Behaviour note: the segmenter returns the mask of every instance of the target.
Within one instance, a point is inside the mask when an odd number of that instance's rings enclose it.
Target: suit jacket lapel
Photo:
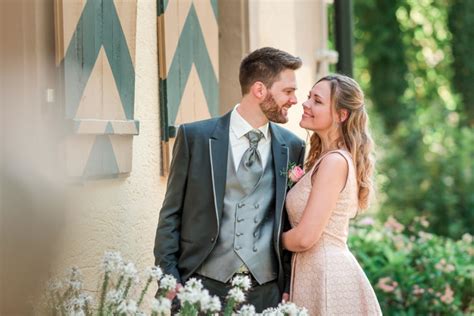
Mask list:
[[[216,217],[218,225],[222,215],[225,190],[227,168],[228,154],[229,138],[230,112],[229,112],[218,120],[215,128],[209,140],[209,151],[211,167],[211,172],[213,187],[215,211],[216,211]]]
[[[286,196],[287,180],[286,171],[288,164],[289,154],[289,150],[277,129],[272,122],[270,125],[272,136],[271,140],[272,144],[272,151],[274,163],[274,168],[276,180],[276,188],[275,195],[276,193],[275,208],[275,216],[276,224],[280,226],[284,202]],[[281,227],[277,227],[279,228],[274,232],[278,234]]]

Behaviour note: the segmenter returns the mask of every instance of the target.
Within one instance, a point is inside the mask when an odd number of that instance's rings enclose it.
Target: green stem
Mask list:
[[[119,289],[124,279],[124,276],[120,276],[120,277],[116,286],[116,290],[120,290]]]
[[[129,289],[131,288],[132,278],[129,278],[125,287],[124,294],[123,292],[123,297],[121,298],[125,299],[126,299],[126,298],[128,294]]]
[[[149,286],[151,283],[153,278],[149,277],[146,284],[141,293],[139,299],[137,303],[137,307],[140,307],[141,304],[147,291],[148,291]]]
[[[99,316],[103,316],[104,314],[104,307],[106,294],[109,278],[109,272],[105,272],[104,279],[103,284],[102,282],[102,287],[100,300],[99,311]]]
[[[235,303],[234,299],[230,298],[226,305],[225,309],[224,310],[224,316],[231,316],[235,305]]]

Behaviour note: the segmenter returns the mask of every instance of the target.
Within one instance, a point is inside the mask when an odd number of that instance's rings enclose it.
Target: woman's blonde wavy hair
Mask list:
[[[358,201],[360,210],[368,208],[370,199],[373,192],[373,183],[372,178],[374,166],[373,142],[368,127],[369,121],[364,102],[364,95],[358,83],[354,80],[346,76],[338,74],[333,74],[321,78],[316,84],[322,81],[328,81],[330,84],[330,93],[331,107],[339,114],[342,109],[348,110],[348,118],[339,124],[340,132],[340,136],[337,140],[337,148],[342,148],[346,147],[350,153],[355,164],[358,188]],[[306,171],[310,170],[322,154],[322,143],[320,138],[317,133],[313,133],[310,139],[310,150],[305,165]]]

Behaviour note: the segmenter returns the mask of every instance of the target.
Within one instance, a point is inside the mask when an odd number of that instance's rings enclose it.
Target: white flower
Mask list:
[[[185,286],[191,288],[199,290],[203,289],[202,281],[195,278],[191,278],[186,282]]]
[[[124,295],[124,291],[123,289],[119,289],[117,290],[110,290],[106,295],[105,301],[111,304],[115,304],[114,305],[118,304],[122,301],[123,293]]]
[[[134,314],[137,312],[137,303],[133,300],[129,300],[128,302],[122,301],[117,308],[117,310],[119,313]]]
[[[72,298],[65,302],[64,301],[64,306],[66,310],[67,315],[70,316],[85,316],[84,308],[85,308],[86,303],[90,304],[92,300],[92,298],[88,295],[82,293],[78,296]]]
[[[207,311],[208,308],[207,307],[210,301],[211,297],[209,294],[208,290],[204,289],[203,289],[200,294],[199,300],[199,304],[201,308],[202,311]]]
[[[160,281],[160,288],[165,290],[166,291],[174,290],[176,288],[177,282],[175,278],[171,275],[165,275]]]
[[[202,312],[216,312],[220,311],[221,307],[221,303],[218,297],[216,296],[210,296],[208,290],[205,289],[200,292],[199,304]]]
[[[241,307],[237,314],[239,315],[248,316],[252,316],[256,314],[255,307],[252,305],[246,304]]]
[[[79,296],[79,298],[81,298],[86,302],[84,303],[91,304],[95,301],[94,300],[93,297],[84,293],[81,293]]]
[[[266,308],[261,314],[261,315],[266,316],[284,316],[278,309],[274,308]]]
[[[296,316],[308,316],[308,311],[304,308],[300,308],[295,304],[291,302],[284,302],[286,303],[281,303],[278,305],[278,309],[283,315]]]
[[[124,276],[124,277],[128,279],[132,279],[136,281],[137,283],[138,279],[137,269],[136,269],[134,264],[132,263],[127,263],[121,267],[121,272]]]
[[[84,293],[80,293],[77,297],[72,300],[73,304],[77,307],[80,308],[84,308],[87,303],[89,305],[93,303],[93,299],[91,296]]]
[[[245,295],[241,288],[232,288],[228,293],[228,298],[233,299],[236,303],[240,303],[245,301]]]
[[[82,277],[82,275],[78,267],[72,267],[70,271],[70,280],[80,280]]]
[[[82,282],[81,280],[82,276],[80,271],[77,267],[73,267],[72,269],[71,267],[70,273],[69,280],[68,278],[67,284],[72,290],[77,291],[81,290],[82,288]]]
[[[251,281],[249,277],[248,276],[240,275],[236,275],[232,280],[232,285],[235,287],[237,287],[244,290],[244,291],[248,291],[250,289],[251,285]]]
[[[191,304],[195,304],[200,301],[201,296],[201,290],[196,288],[193,288],[186,283],[186,286],[179,289],[179,294],[178,292],[177,296],[182,303],[187,302]]]
[[[154,312],[158,313],[159,315],[168,313],[171,309],[171,300],[168,299],[164,297],[161,297],[157,299],[153,298],[151,302],[151,310]]]
[[[119,252],[115,252],[107,251],[104,255],[102,265],[104,272],[111,272],[115,271],[120,267],[123,265],[123,260]]]
[[[160,280],[163,275],[163,273],[160,267],[156,266],[152,266],[154,267],[149,268],[147,272],[149,278],[151,278],[154,280]]]
[[[82,283],[83,282],[79,281],[70,280],[68,283],[71,289],[76,290],[74,291],[78,291],[82,289]]]
[[[212,312],[219,312],[221,309],[222,308],[220,298],[216,296],[212,296],[209,302],[208,301],[207,311]]]
[[[62,289],[63,285],[61,281],[57,279],[54,279],[47,282],[47,288],[49,292],[54,292],[58,291]]]
[[[82,310],[68,310],[67,313],[68,316],[86,316],[85,312],[81,309]]]

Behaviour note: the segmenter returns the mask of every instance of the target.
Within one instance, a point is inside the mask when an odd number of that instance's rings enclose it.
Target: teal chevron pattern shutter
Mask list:
[[[132,144],[133,136],[139,133],[139,122],[134,119],[135,73],[134,67],[136,23],[136,0],[55,0],[56,54],[57,63],[63,73],[65,116],[70,125],[71,132],[66,141],[66,169],[70,176],[84,178],[106,178],[129,174],[132,166]]]
[[[162,140],[166,142],[169,138],[174,136],[174,127],[184,123],[212,117],[218,115],[219,81],[218,37],[217,0],[157,0],[158,13],[159,37],[160,99]]]

